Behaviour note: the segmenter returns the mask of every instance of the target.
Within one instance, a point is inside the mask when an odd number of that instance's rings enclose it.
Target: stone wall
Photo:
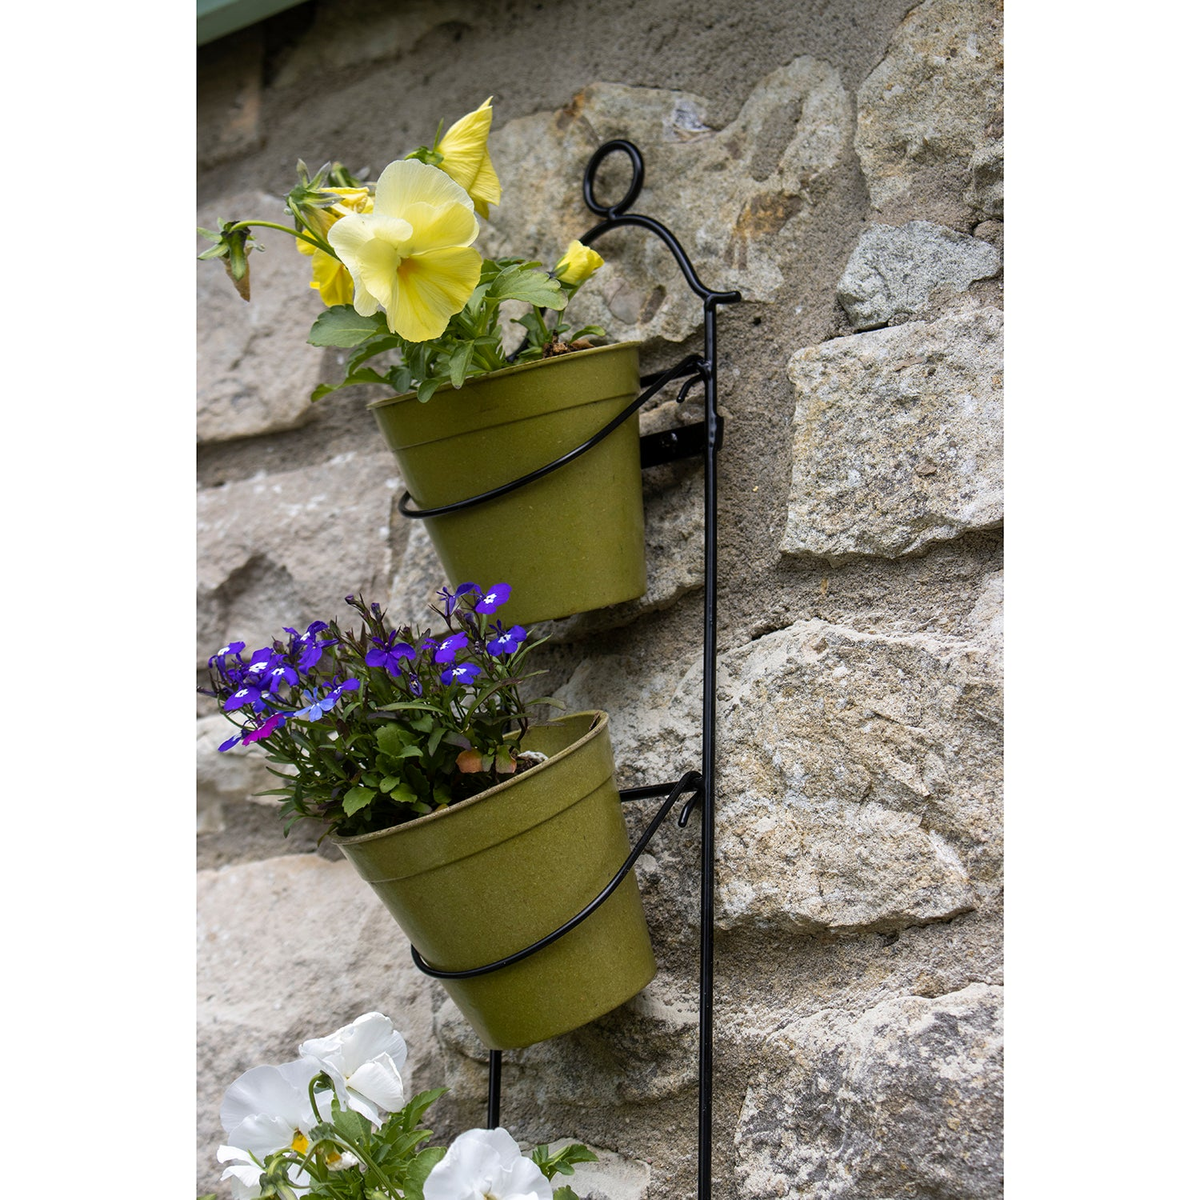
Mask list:
[[[626,135],[643,148],[648,176],[638,207],[675,229],[709,287],[741,289],[746,301],[721,312],[721,405],[727,429],[720,467],[715,1193],[722,1198],[998,1197],[1001,1193],[1001,537],[1002,235],[1001,12],[991,0],[610,1],[545,5],[524,0],[317,0],[199,51],[199,224],[279,214],[298,156],[314,166],[334,157],[372,172],[494,94],[493,154],[506,194],[480,238],[481,250],[550,257],[592,223],[579,195],[583,166],[601,140]],[[338,352],[304,345],[320,304],[288,239],[266,233],[246,305],[213,263],[199,263],[198,665],[230,637],[258,645],[283,626],[334,614],[351,589],[411,620],[442,581],[426,535],[396,514],[399,475],[356,388],[309,405],[311,387],[336,374]],[[203,700],[198,709],[198,1189],[213,1187],[220,1092],[243,1068],[293,1057],[296,1044],[374,1007],[390,1014],[409,1041],[413,1083],[453,1088],[435,1110],[440,1135],[483,1122],[487,1055],[452,1004],[411,966],[403,936],[347,862],[300,830],[284,841],[256,759],[215,753],[228,728]],[[504,1122],[520,1141],[581,1138],[603,1155],[580,1189],[617,1200],[694,1194],[698,824],[665,827],[637,867],[661,972],[644,994],[591,1027],[506,1057]],[[650,588],[643,600],[554,623],[540,657],[561,700],[611,712],[621,785],[671,779],[698,763],[702,529],[700,468],[686,463],[645,473]],[[586,317],[643,346],[644,372],[700,348],[698,307],[655,241],[632,231],[609,237]],[[697,419],[691,400],[644,414],[645,430]]]

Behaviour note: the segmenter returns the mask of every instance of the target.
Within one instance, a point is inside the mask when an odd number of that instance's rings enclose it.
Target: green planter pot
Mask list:
[[[439,970],[468,970],[516,953],[559,927],[587,905],[615,875],[631,850],[613,774],[613,758],[606,714],[585,711],[530,730],[523,745],[551,756],[536,767],[449,809],[379,832],[334,840],[381,899],[424,959]],[[611,897],[575,929],[525,960],[474,979],[440,981],[487,1047],[499,1050],[527,1046],[584,1025],[636,995],[657,973],[635,875],[631,870]]]
[[[424,521],[452,587],[471,580],[485,588],[504,581],[513,589],[503,617],[507,624],[558,618],[639,597],[646,589],[643,510],[638,421],[631,417],[599,444],[564,467],[502,498]],[[424,405],[411,394],[371,402],[370,406],[417,508],[437,508],[484,492],[536,470],[575,448],[622,411],[640,392],[636,344],[626,344],[574,352],[468,381],[459,392],[443,387]]]

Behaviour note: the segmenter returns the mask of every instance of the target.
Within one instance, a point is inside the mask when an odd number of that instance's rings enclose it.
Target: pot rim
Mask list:
[[[470,809],[523,781],[541,773],[602,734],[608,724],[608,712],[601,710],[582,710],[540,723],[541,727],[552,726],[577,717],[590,716],[592,720],[586,732],[562,750],[523,772],[484,791],[441,810],[379,830],[357,835],[340,836],[333,832],[329,834],[330,841],[337,846],[358,846],[409,830],[425,827]]]
[[[594,347],[527,363],[518,364],[482,375],[469,378],[464,382],[463,387],[496,379],[507,379],[518,373],[545,367],[550,364],[575,360],[609,351],[641,347],[639,341],[624,341],[607,345]],[[405,393],[376,399],[368,402],[366,408],[371,409],[381,408],[414,400],[417,392],[413,390]],[[460,390],[447,383],[436,388],[430,399],[449,390]]]

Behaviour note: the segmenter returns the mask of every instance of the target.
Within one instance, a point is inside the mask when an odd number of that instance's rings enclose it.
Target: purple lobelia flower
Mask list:
[[[209,667],[217,669],[224,673],[226,658],[231,655],[240,655],[240,651],[245,648],[245,642],[231,642],[216,652],[208,661]]]
[[[468,643],[468,637],[466,633],[461,632],[452,634],[436,643],[436,648],[433,655],[434,661],[440,663],[453,662],[458,650],[466,647]]]
[[[386,639],[375,637],[371,639],[377,646],[367,652],[364,660],[368,666],[385,668],[391,676],[398,678],[402,674],[401,661],[412,661],[416,656],[416,652],[410,644],[402,640],[398,642],[399,630],[393,630]]]
[[[262,712],[266,706],[266,702],[263,697],[263,688],[245,682],[227,698],[223,706],[226,712],[250,706],[254,712]]]
[[[268,691],[273,695],[277,693],[280,686],[285,683],[291,686],[296,686],[299,681],[299,676],[293,667],[279,656],[279,661],[270,666],[266,674],[269,685]]]
[[[285,631],[292,635],[292,643],[289,654],[296,657],[296,665],[302,670],[307,671],[318,663],[325,648],[337,644],[336,638],[328,639],[319,639],[316,634],[329,628],[328,623],[321,621],[316,621],[311,623],[303,635],[291,627],[284,627]]]
[[[452,594],[448,588],[440,589],[437,593],[437,597],[442,603],[442,610],[448,622],[455,609],[460,598],[472,592],[479,593],[480,589],[478,585],[472,582],[464,582]]]
[[[493,613],[510,598],[511,587],[504,583],[496,583],[483,596],[475,608],[476,614],[489,615]]]
[[[320,720],[337,702],[338,696],[334,694],[327,694],[321,697],[319,688],[303,689],[302,695],[305,704],[293,714],[298,720],[309,721]]]
[[[455,683],[469,685],[481,673],[481,668],[476,664],[468,662],[459,664],[453,664],[443,671],[440,677],[443,684],[450,685]]]
[[[242,741],[246,746],[266,738],[278,728],[287,718],[288,714],[277,712],[269,717],[260,725],[245,735]]]
[[[505,655],[514,653],[527,638],[527,632],[522,626],[515,625],[508,629],[504,628],[501,622],[497,621],[494,627],[496,635],[487,645],[488,652],[493,655]]]

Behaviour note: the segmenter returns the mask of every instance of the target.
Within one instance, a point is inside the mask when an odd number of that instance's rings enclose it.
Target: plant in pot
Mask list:
[[[485,259],[474,246],[480,225],[502,193],[486,146],[492,117],[490,99],[432,142],[389,164],[372,183],[353,176],[340,164],[327,165],[311,177],[304,163],[284,205],[293,226],[245,219],[200,232],[215,243],[199,257],[221,259],[243,298],[249,300],[249,260],[254,228],[274,228],[294,235],[298,249],[312,258],[312,286],[328,307],[311,327],[310,344],[348,350],[343,380],[316,388],[314,401],[347,385],[383,384],[396,393],[369,404],[418,510],[441,509],[519,480],[575,449],[621,413],[640,390],[636,345],[594,346],[605,331],[592,325],[572,330],[562,310],[603,261],[597,253],[575,240],[549,271],[539,261],[516,258]],[[605,439],[563,467],[498,498],[429,518],[426,527],[452,584],[480,578],[506,578],[513,589],[513,612],[524,622],[561,617],[635,598],[645,591],[644,525],[637,423],[627,419]],[[522,345],[505,354],[501,305],[526,309],[512,320],[526,331]]]
[[[490,1195],[495,1200],[579,1200],[569,1185],[550,1186],[556,1175],[573,1175],[576,1164],[597,1161],[597,1156],[578,1142],[553,1150],[546,1144],[538,1145],[526,1156],[506,1129],[472,1129],[461,1134],[447,1147],[425,1145],[432,1133],[420,1125],[425,1112],[447,1091],[444,1087],[424,1091],[408,1099],[401,1072],[408,1055],[405,1040],[384,1014],[370,1011],[327,1036],[309,1039],[299,1045],[299,1058],[284,1064],[256,1066],[241,1074],[225,1092],[220,1111],[225,1140],[216,1154],[234,1200],[294,1200],[301,1196],[334,1200],[461,1200],[463,1196]],[[199,1200],[217,1200],[216,1192]]]
[[[515,954],[556,930],[588,905],[620,870],[631,849],[617,792],[607,714],[586,711],[539,723],[524,702],[519,689],[537,674],[525,666],[533,641],[520,624],[506,624],[499,615],[511,592],[503,582],[485,590],[469,582],[438,592],[438,630],[389,625],[381,607],[352,595],[345,600],[361,619],[357,629],[343,629],[336,620],[314,622],[245,656],[245,643],[231,642],[209,659],[211,694],[239,731],[219,747],[251,746],[265,752],[283,786],[273,789],[287,826],[302,818],[316,818],[379,896],[424,960],[438,971],[467,971]],[[656,966],[633,873],[587,919],[534,955],[478,977],[442,981],[487,1047],[506,1050],[531,1044],[583,1025],[631,998],[653,978]]]

